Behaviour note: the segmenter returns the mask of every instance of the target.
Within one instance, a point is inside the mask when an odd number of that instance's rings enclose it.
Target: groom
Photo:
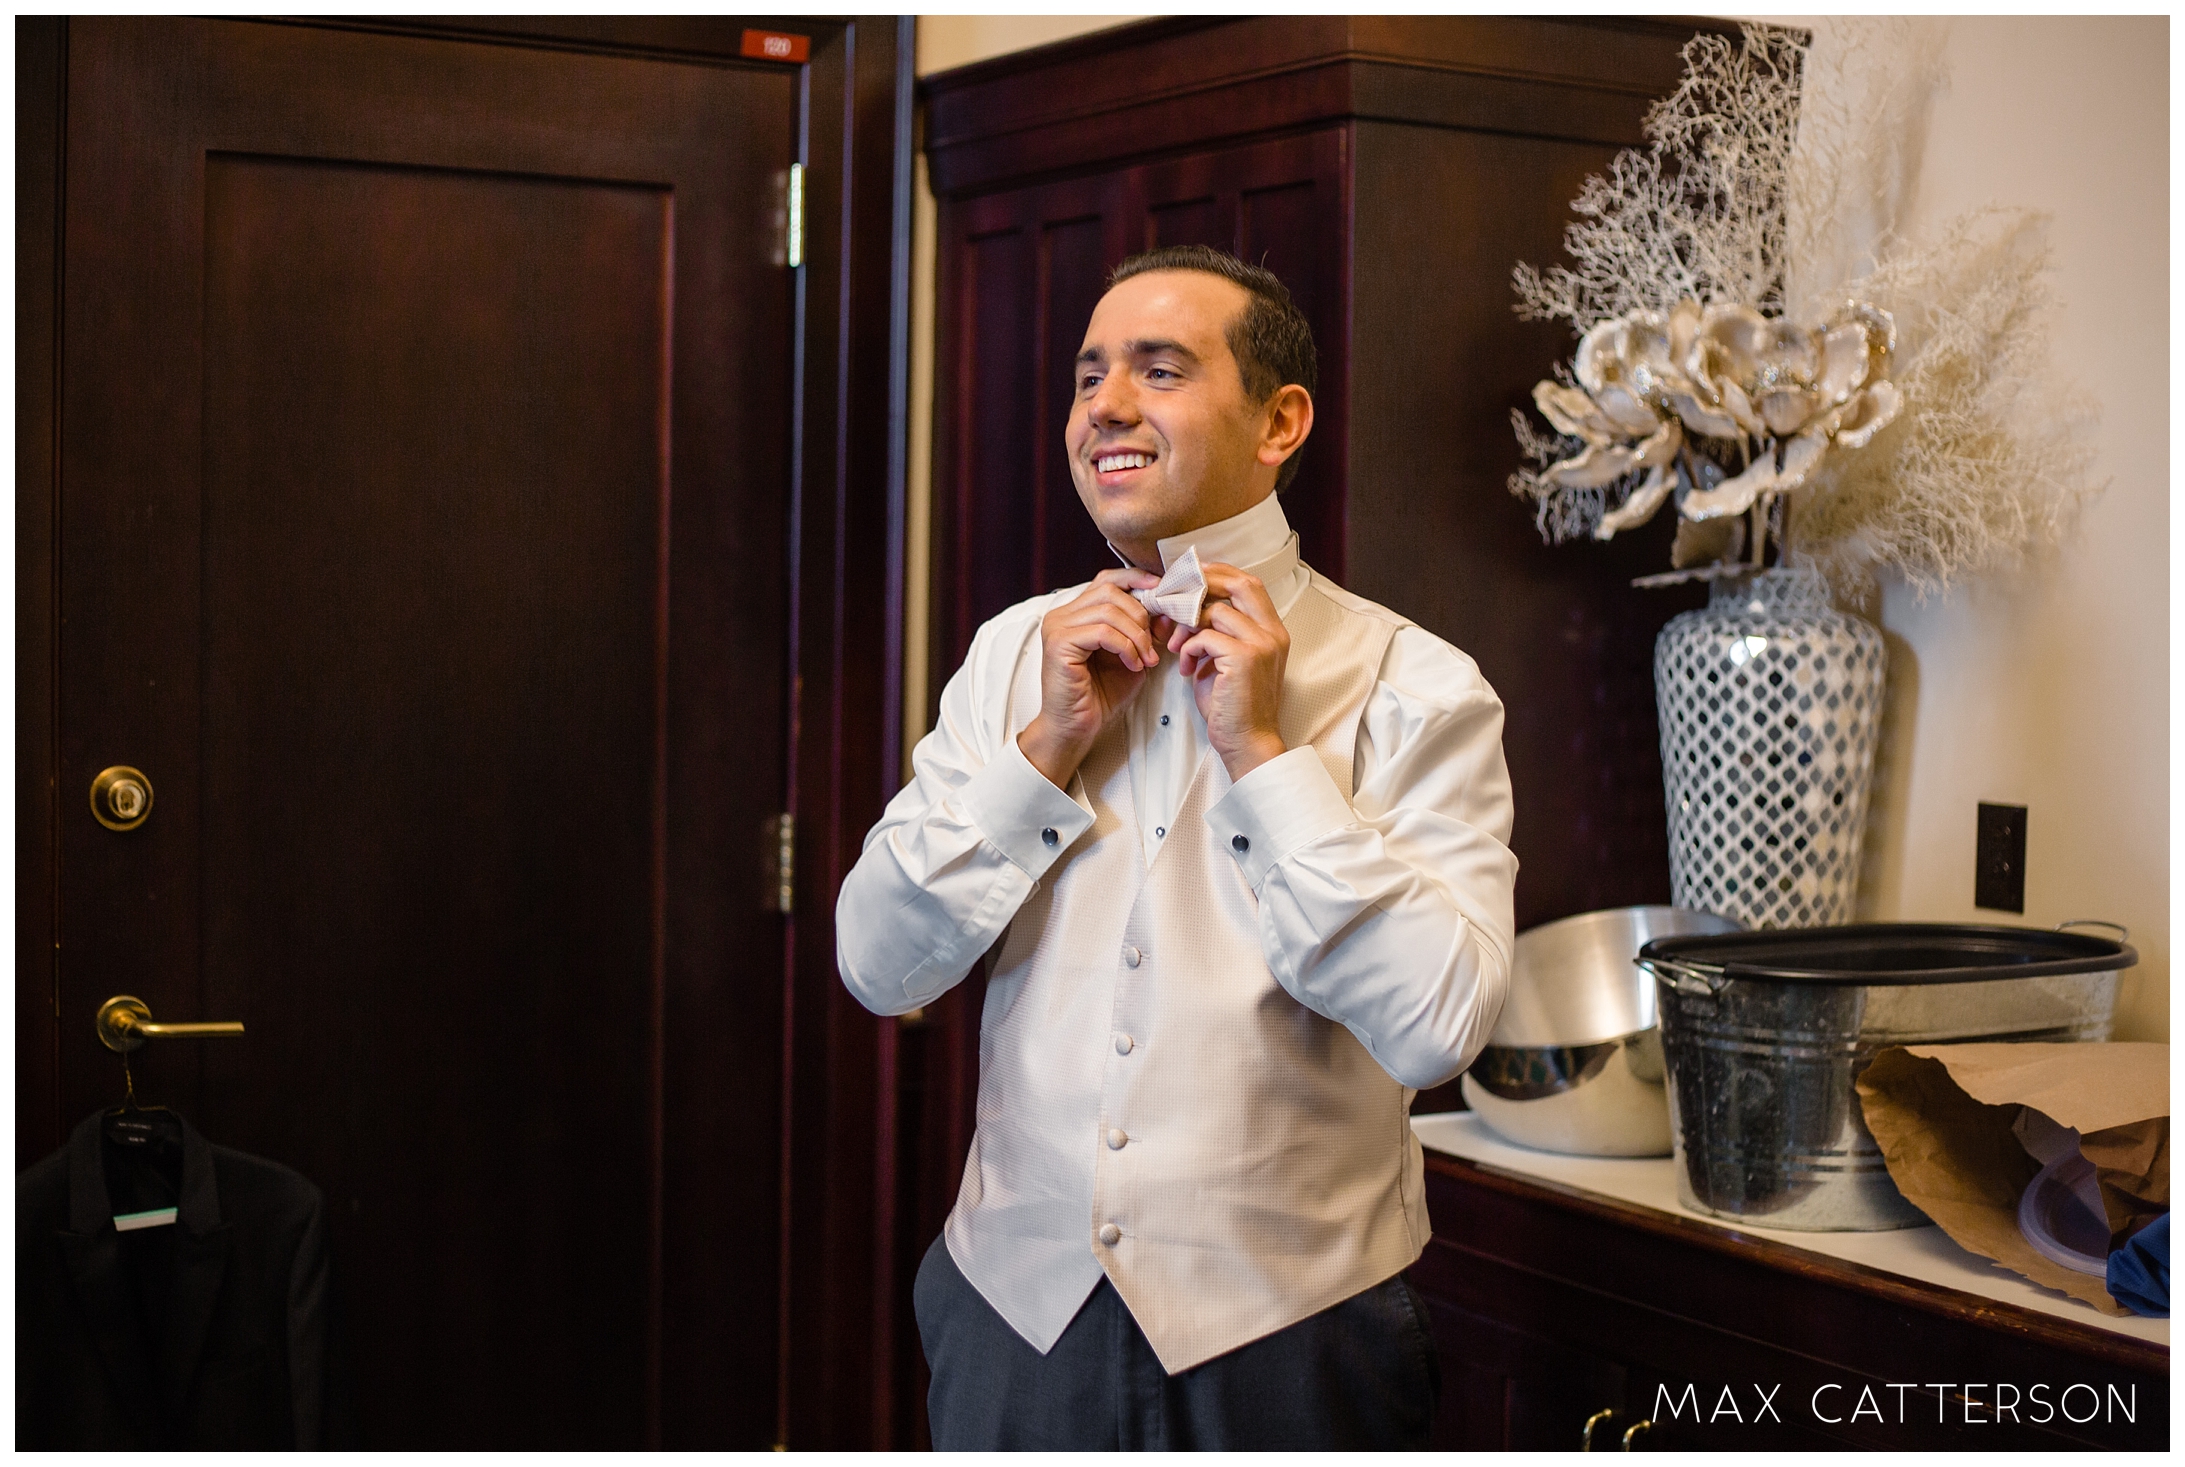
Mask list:
[[[1500,703],[1464,653],[1304,566],[1278,497],[1311,430],[1316,369],[1310,329],[1275,276],[1210,249],[1182,246],[1135,257],[1116,269],[1085,334],[1065,443],[1084,507],[1126,566],[1006,610],[983,626],[943,694],[939,719],[841,891],[837,917],[841,975],[863,1004],[887,1015],[930,1003],[990,951],[976,1129],[958,1201],[915,1284],[935,1447],[1318,1449],[1423,1446],[1439,1389],[1437,1359],[1421,1305],[1401,1276],[1428,1240],[1420,1148],[1405,1122],[1413,1092],[1460,1073],[1491,1033],[1508,982],[1514,873]],[[1179,625],[1140,598],[1195,548],[1209,600],[1198,622]]]

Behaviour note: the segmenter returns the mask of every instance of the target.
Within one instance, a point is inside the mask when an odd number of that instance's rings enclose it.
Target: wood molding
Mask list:
[[[58,520],[58,296],[67,20],[55,17],[25,17],[16,22],[16,771],[16,1140],[18,1169],[58,1146],[64,1132],[59,1099],[57,998],[57,734],[58,579],[54,553]]]
[[[1719,21],[1359,17],[1288,17],[1230,20],[1162,19],[1099,32],[928,77],[922,84],[934,191],[939,195],[966,195],[1032,177],[1162,155],[1180,134],[1191,149],[1354,117],[1625,145],[1638,144],[1631,99],[1662,95],[1677,83],[1675,70],[1633,70],[1621,41],[1638,35],[1657,42],[1703,30],[1735,35],[1735,27]],[[1217,132],[1179,124],[1211,110],[1225,118]],[[1542,31],[1552,32],[1554,66],[1540,65]],[[1174,45],[1199,35],[1204,44]]]

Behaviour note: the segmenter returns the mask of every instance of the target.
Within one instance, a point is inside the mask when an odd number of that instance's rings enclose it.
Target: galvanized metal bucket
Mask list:
[[[2100,1041],[2111,1033],[2119,972],[2138,960],[2125,942],[2068,931],[1939,924],[1863,925],[1665,938],[1646,943],[1636,962],[1657,981],[1679,1199],[1694,1210],[1796,1231],[1880,1230],[1920,1225],[1928,1220],[1896,1190],[1861,1114],[1853,1082],[1880,1049],[1896,1045],[1984,1041]]]

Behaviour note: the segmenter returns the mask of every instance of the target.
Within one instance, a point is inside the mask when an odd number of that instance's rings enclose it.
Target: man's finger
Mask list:
[[[1068,629],[1063,639],[1063,647],[1072,660],[1082,664],[1096,652],[1105,651],[1115,656],[1129,671],[1140,672],[1154,664],[1146,649],[1124,630],[1106,622],[1088,622]]]
[[[1244,608],[1232,603],[1211,603],[1207,609],[1207,626],[1228,634],[1247,646],[1270,646],[1272,641],[1266,621],[1253,616]]]
[[[1115,567],[1101,570],[1095,577],[1092,589],[1105,585],[1120,587],[1124,589],[1149,589],[1159,584],[1159,576],[1135,567]]]
[[[1131,650],[1133,671],[1157,663],[1158,654],[1148,628],[1128,617],[1119,607],[1093,602],[1066,616],[1059,630],[1064,646],[1087,650],[1093,645],[1086,639],[1089,634],[1096,632],[1118,638]],[[1119,651],[1117,647],[1104,640],[1097,644],[1106,650]]]
[[[1212,563],[1201,567],[1211,596],[1236,606],[1258,622],[1279,622],[1279,617],[1262,581],[1248,573],[1223,563]]]
[[[1078,597],[1059,610],[1066,616],[1082,608],[1097,605],[1113,606],[1141,625],[1150,623],[1152,613],[1123,586],[1114,582],[1100,582],[1090,587]]]
[[[1222,657],[1244,654],[1249,650],[1244,643],[1220,630],[1211,627],[1202,629],[1185,641],[1178,650],[1179,670],[1185,676],[1195,676],[1199,666],[1204,663],[1216,662]]]

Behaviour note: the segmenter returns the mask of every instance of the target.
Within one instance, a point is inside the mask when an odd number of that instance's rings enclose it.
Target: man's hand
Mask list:
[[[1028,761],[1059,788],[1065,786],[1108,723],[1125,707],[1159,657],[1159,641],[1174,626],[1167,617],[1155,618],[1128,591],[1156,586],[1160,578],[1140,569],[1103,570],[1083,594],[1042,618],[1041,711],[1017,738]]]
[[[1290,638],[1260,580],[1232,566],[1216,563],[1202,566],[1210,594],[1204,628],[1175,628],[1167,643],[1179,656],[1179,673],[1189,679],[1210,740],[1234,782],[1287,749],[1278,729],[1280,693]]]

